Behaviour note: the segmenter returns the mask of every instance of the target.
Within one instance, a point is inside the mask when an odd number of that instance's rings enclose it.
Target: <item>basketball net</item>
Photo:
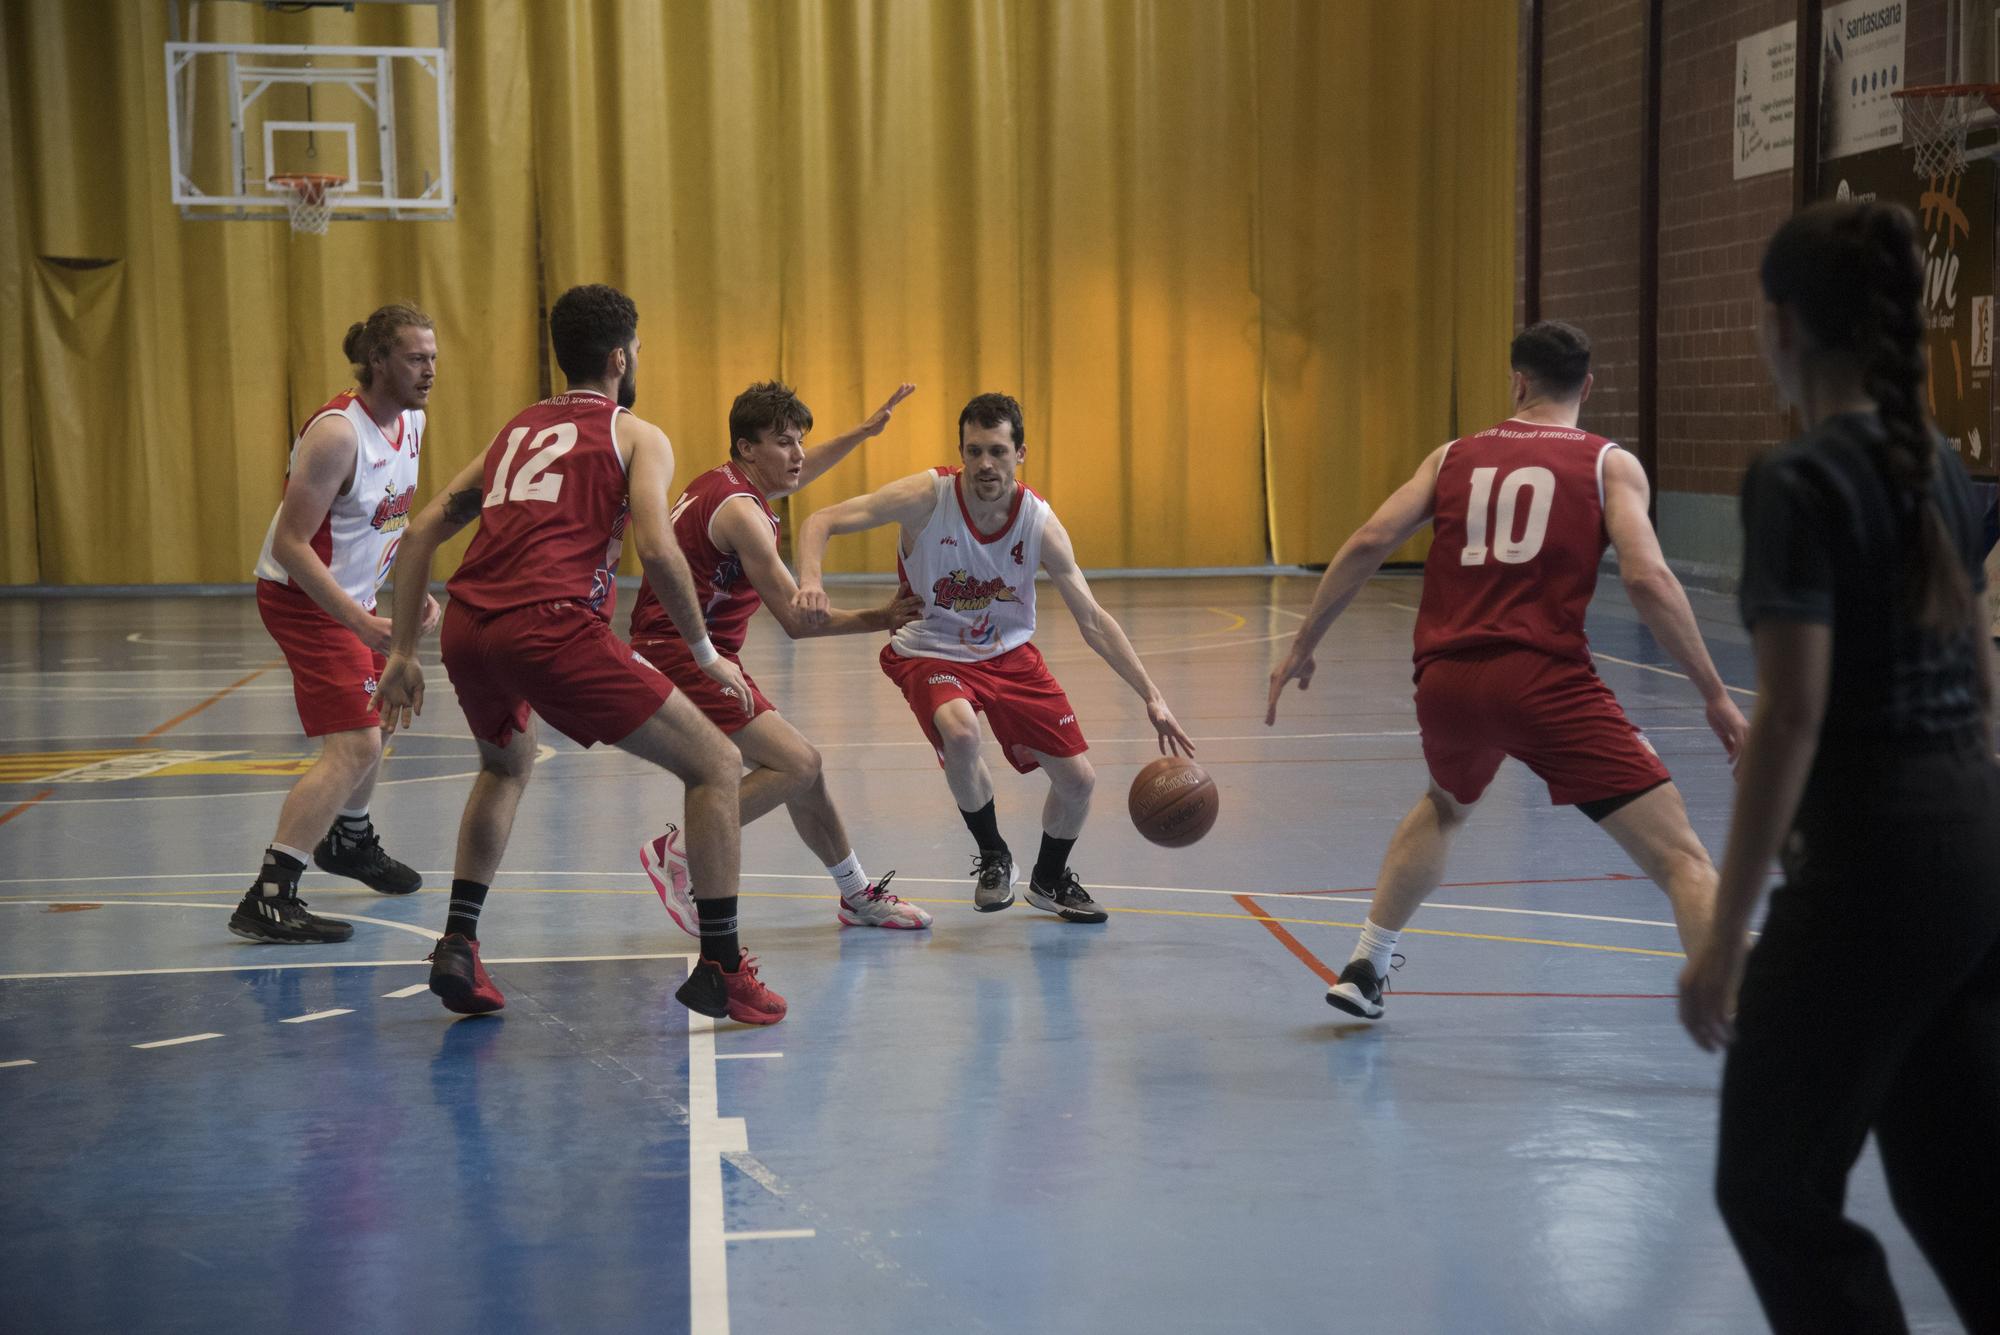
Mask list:
[[[295,233],[322,235],[327,232],[334,210],[329,196],[346,185],[346,177],[320,174],[289,174],[270,177],[269,186],[285,195],[291,229]]]
[[[2000,85],[1963,85],[1907,88],[1893,93],[1902,117],[1903,145],[1911,151],[1915,175],[1927,179],[1961,173],[1966,165],[1965,146],[1969,129],[1980,120],[1982,113],[2000,103]]]

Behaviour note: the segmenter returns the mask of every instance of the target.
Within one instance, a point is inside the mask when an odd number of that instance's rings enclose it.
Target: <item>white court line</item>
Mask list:
[[[283,1024],[299,1024],[346,1015],[353,1014],[352,1008],[339,1008],[312,1012],[278,1021]]]
[[[733,1232],[724,1235],[724,1242],[737,1242],[792,1239],[804,1239],[816,1237],[816,1229],[788,1229]]]
[[[18,1059],[8,1061],[0,1062],[0,1069],[29,1066],[36,1065],[35,1061],[31,1059]]]
[[[718,1115],[713,1019],[688,1010],[689,1207],[690,1335],[729,1335],[727,1256],[721,1171],[723,1154],[747,1152],[747,1128],[742,1118],[723,1118]]]
[[[727,1053],[715,1053],[715,1060],[777,1059],[783,1056],[782,1052],[770,1051],[757,1051],[753,1052]]]
[[[142,1050],[161,1048],[204,1041],[223,1037],[223,1033],[213,1032],[203,1033],[144,1043],[132,1044],[131,1047]]]
[[[429,991],[429,983],[416,984],[381,995],[385,999],[400,999],[405,998]]]
[[[321,961],[211,966],[195,966],[131,969],[0,974],[0,982],[84,978],[132,977],[162,975],[253,972],[288,970],[393,967],[416,967],[426,965],[429,960],[406,960]],[[699,957],[683,953],[622,955],[515,957],[501,957],[483,960],[488,965],[542,963],[597,962],[633,960],[676,960],[685,962]],[[429,990],[427,982],[384,995],[391,997],[403,997]]]
[[[93,798],[59,798],[49,805],[56,806],[91,804],[177,801],[288,795],[291,789],[269,789],[265,790],[238,790],[190,794]],[[467,780],[477,776],[477,770],[403,779],[377,780],[376,788],[413,784]],[[541,744],[535,761],[538,765],[559,754],[553,746]],[[433,758],[458,759],[458,755],[444,755]],[[24,781],[24,787],[33,785]],[[342,916],[322,914],[318,916]],[[416,759],[433,757],[410,757]]]
[[[390,928],[415,935],[427,941],[436,941],[438,933],[408,924],[363,915],[324,912],[316,916],[340,919]],[[98,907],[173,907],[203,909],[213,911],[234,911],[234,905],[169,901],[121,900],[105,900]],[[27,900],[9,899],[0,901],[0,905],[46,906],[74,901]]]

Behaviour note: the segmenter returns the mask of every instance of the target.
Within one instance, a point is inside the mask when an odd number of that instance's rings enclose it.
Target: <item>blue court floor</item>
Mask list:
[[[1510,763],[1479,808],[1439,893],[1414,922],[1383,1022],[1352,1022],[1323,1004],[1323,973],[1346,960],[1385,841],[1425,783],[1408,686],[1416,577],[1376,580],[1321,649],[1319,678],[1264,729],[1265,679],[1312,596],[1310,577],[1103,580],[1099,584],[1219,784],[1223,814],[1207,840],[1179,852],[1145,844],[1124,816],[1125,787],[1156,750],[1141,706],[1045,595],[1040,643],[1076,705],[1101,782],[1074,865],[1113,917],[1104,927],[1067,925],[1022,904],[992,916],[970,910],[969,840],[931,754],[864,636],[793,644],[760,615],[744,660],[768,695],[817,744],[863,863],[937,915],[929,934],[841,928],[829,880],[778,813],[744,832],[744,938],[792,1013],[765,1031],[692,1017],[670,998],[692,955],[638,870],[638,845],[681,810],[677,783],[616,750],[583,751],[548,730],[480,936],[508,1007],[494,1018],[453,1018],[423,988],[474,752],[436,662],[421,728],[395,740],[373,808],[388,848],[425,873],[425,890],[397,900],[309,871],[312,909],[353,918],[355,938],[334,948],[252,946],[223,929],[311,746],[298,732],[287,675],[248,598],[0,601],[0,1329],[46,1331],[1320,1332],[1717,1332],[1761,1329],[1754,1298],[1709,1199],[1718,1067],[1678,1030],[1670,996],[1680,956],[1664,899],[1606,837]],[[1696,699],[1608,581],[1591,620],[1600,671],[1672,766],[1702,838],[1719,853],[1733,780]],[[1850,1208],[1882,1236],[1917,1330],[1955,1331],[1947,1303],[1892,1213],[1871,1151],[1854,1177]],[[1045,783],[1015,775],[991,749],[1004,833],[1031,860]],[[1727,600],[1695,596],[1724,676],[1747,688],[1750,657]],[[847,585],[834,601],[859,607],[887,589]]]

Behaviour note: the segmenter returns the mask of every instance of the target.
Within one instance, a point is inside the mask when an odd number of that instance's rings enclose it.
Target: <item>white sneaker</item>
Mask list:
[[[895,873],[891,871],[853,897],[841,897],[838,917],[843,924],[854,926],[868,926],[909,930],[928,928],[932,922],[931,915],[919,907],[904,902],[886,890]]]
[[[699,921],[691,896],[688,862],[681,847],[678,827],[669,823],[664,834],[641,846],[641,864],[672,920],[687,935],[700,939]]]

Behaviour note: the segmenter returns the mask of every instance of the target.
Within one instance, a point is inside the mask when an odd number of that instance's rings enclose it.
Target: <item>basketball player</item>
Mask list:
[[[1162,752],[1192,754],[1194,749],[1116,621],[1095,600],[1076,562],[1069,536],[1047,503],[1016,478],[1026,452],[1020,405],[1006,394],[982,394],[969,402],[958,418],[962,467],[939,467],[817,512],[801,527],[797,608],[810,622],[830,615],[820,573],[829,536],[898,524],[902,584],[924,600],[924,617],[898,628],[879,658],[884,672],[900,687],[934,749],[977,849],[973,864],[975,909],[989,913],[1012,905],[1018,877],[1011,851],[998,829],[992,780],[983,755],[976,713],[984,712],[1010,763],[1022,774],[1041,767],[1050,781],[1040,849],[1026,892],[1029,903],[1074,923],[1103,923],[1107,918],[1067,862],[1086,817],[1095,779],[1074,710],[1031,640],[1035,626],[1035,573],[1046,568],[1088,643],[1144,701]]]
[[[1368,578],[1426,522],[1434,529],[1415,632],[1416,710],[1431,783],[1389,843],[1362,938],[1326,999],[1334,1007],[1369,1020],[1383,1014],[1382,983],[1402,928],[1439,884],[1450,843],[1507,755],[1519,759],[1547,783],[1553,803],[1574,805],[1615,839],[1669,897],[1684,949],[1706,938],[1717,877],[1666,768],[1595,673],[1583,625],[1605,547],[1615,547],[1625,588],[1642,620],[1700,692],[1708,724],[1733,759],[1747,728],[1709,658],[1684,591],[1664,560],[1648,518],[1648,481],[1636,458],[1575,424],[1591,386],[1588,340],[1579,328],[1547,321],[1522,331],[1511,343],[1513,418],[1437,449],[1344,545],[1330,565],[1285,660],[1270,673],[1267,724],[1274,723],[1283,687],[1295,678],[1305,690],[1315,672],[1314,649]]]
[[[909,595],[865,612],[837,610],[810,624],[792,607],[797,588],[777,551],[778,518],[768,501],[803,488],[888,426],[894,408],[915,389],[904,383],[876,413],[849,432],[807,450],[802,442],[814,423],[810,410],[783,383],[763,381],[741,392],[730,410],[731,461],[695,477],[671,512],[675,538],[693,575],[708,636],[719,652],[738,665],[750,618],[763,603],[791,638],[892,630],[921,614],[921,604]],[[919,930],[932,924],[930,914],[886,891],[893,871],[872,884],[857,857],[822,775],[820,754],[747,677],[751,710],[698,669],[681,634],[648,583],[642,587],[632,616],[631,643],[734,741],[749,769],[740,782],[739,817],[744,826],[783,804],[801,838],[826,867],[839,895],[838,918],[847,925]],[[698,936],[696,916],[677,869],[672,830],[643,846],[640,860],[677,926]]]
[[[291,670],[298,714],[307,736],[321,738],[321,754],[289,792],[255,882],[228,921],[229,931],[256,942],[331,943],[351,938],[351,924],[310,914],[297,888],[309,854],[322,870],[361,881],[382,894],[409,894],[422,884],[419,874],[383,851],[368,810],[384,747],[381,719],[374,697],[390,636],[390,621],[375,614],[377,588],[389,570],[415,495],[428,396],[436,373],[437,348],[430,318],[410,306],[389,304],[349,328],[342,347],[355,369],[356,386],[337,395],[310,417],[292,447],[283,496],[255,565],[258,610]],[[430,631],[440,613],[427,594],[413,614],[412,630]]]
[[[608,742],[674,773],[685,782],[689,856],[696,879],[702,957],[675,995],[692,1010],[754,1024],[776,1023],[786,1003],[762,984],[735,931],[739,849],[737,752],[691,701],[610,631],[616,567],[628,515],[646,572],[703,671],[748,701],[743,674],[711,646],[668,517],[673,451],[663,432],[629,412],[636,394],[637,316],[633,302],[611,287],[591,284],[564,292],[550,312],[552,344],[569,389],[518,414],[412,523],[397,562],[394,644],[378,693],[389,728],[407,725],[422,706],[425,680],[414,653],[422,597],[437,546],[476,518],[482,521],[452,581],[442,632],[443,661],[480,751],[481,767],[461,819],[449,915],[432,959],[431,988],[453,1012],[478,1013],[500,1009],[505,1000],[480,961],[476,926],[537,752],[530,708],[581,745]]]

